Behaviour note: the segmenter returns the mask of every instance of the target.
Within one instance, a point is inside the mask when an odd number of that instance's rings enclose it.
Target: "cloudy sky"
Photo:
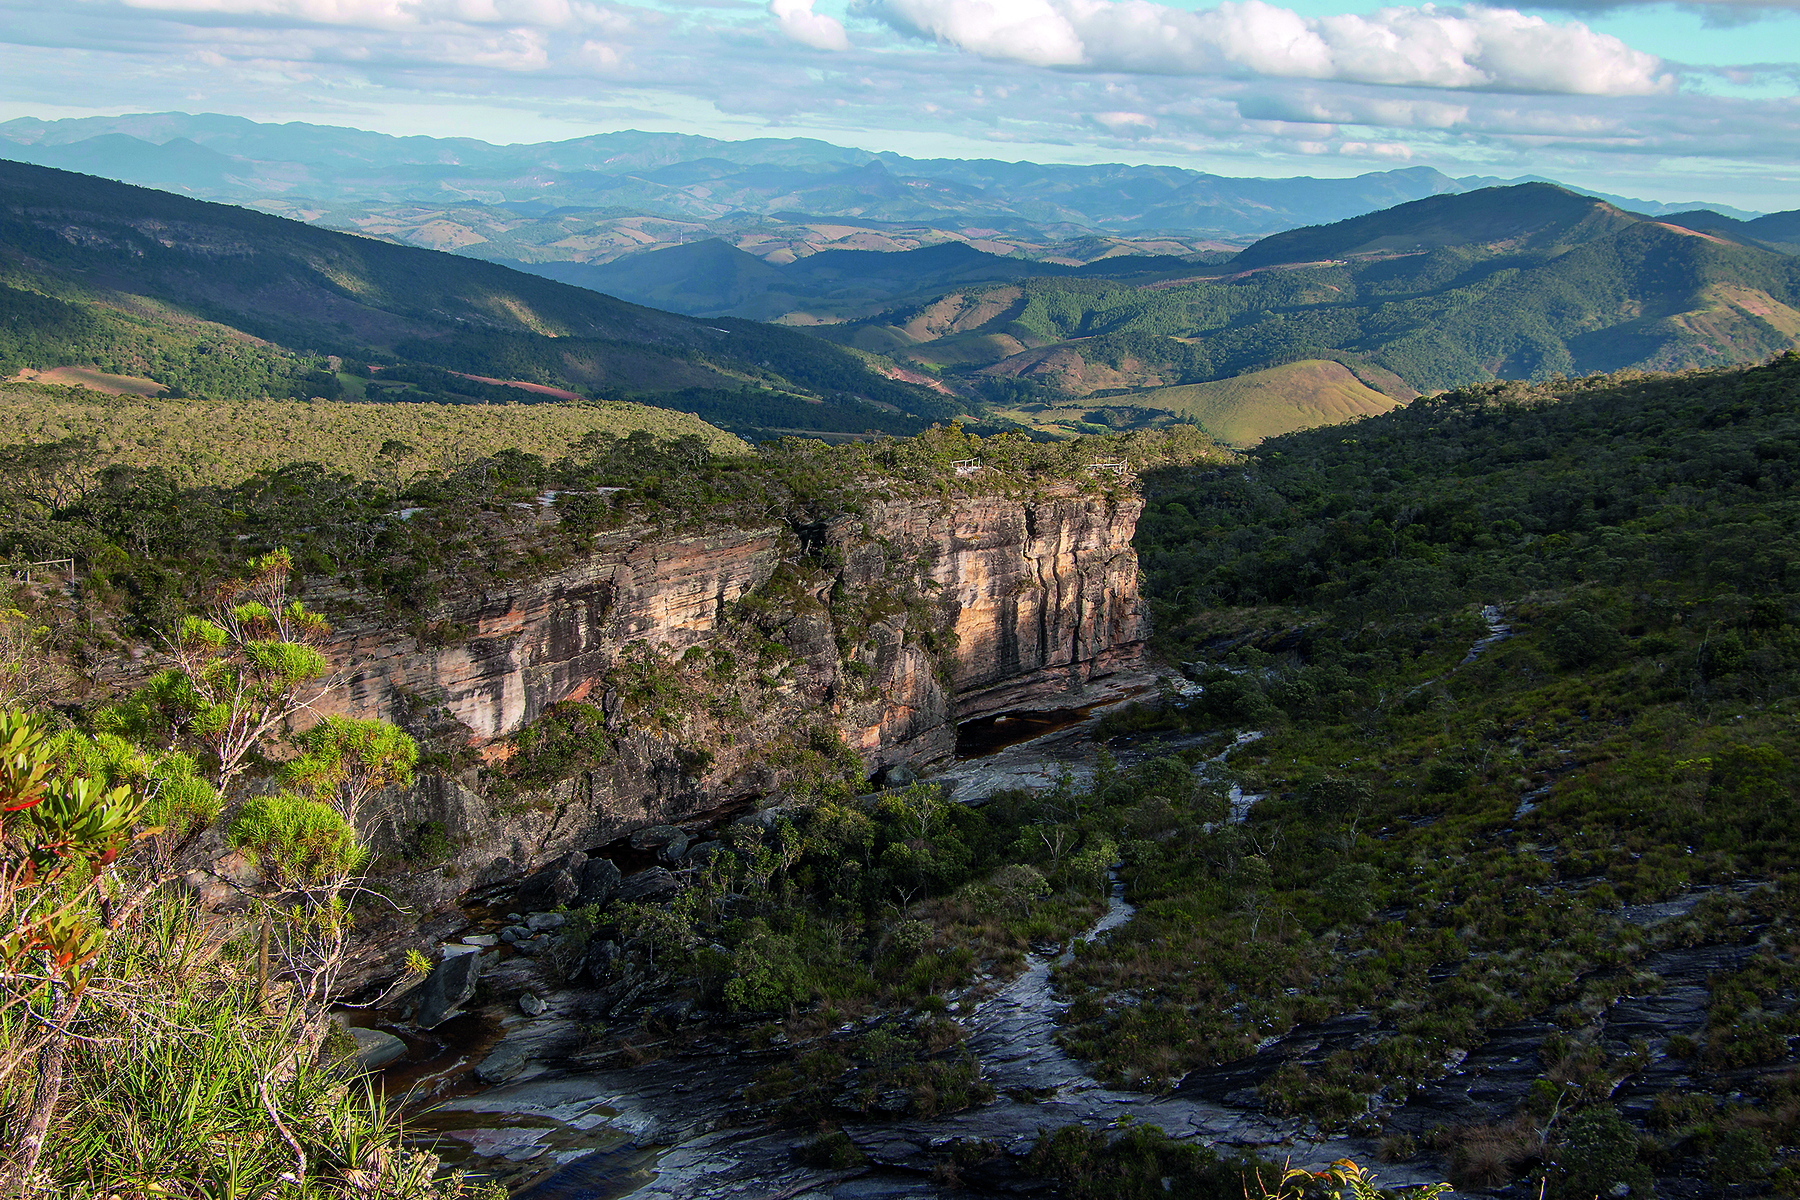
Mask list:
[[[1559,7],[1363,6],[1351,0],[767,0],[0,0],[0,119],[182,110],[510,142],[548,140],[628,127],[732,137],[801,135],[921,156],[1174,164],[1230,175],[1346,175],[1404,165],[1430,165],[1454,175],[1540,175],[1657,201],[1705,199],[1765,210],[1800,208],[1800,0],[1557,0]]]

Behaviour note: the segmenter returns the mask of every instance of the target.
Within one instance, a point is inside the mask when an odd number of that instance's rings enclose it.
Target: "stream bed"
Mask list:
[[[840,1126],[867,1161],[844,1170],[810,1164],[802,1152],[817,1132],[744,1119],[746,1090],[786,1060],[787,1049],[751,1050],[740,1030],[716,1029],[680,1046],[641,1045],[642,1066],[624,1061],[622,1049],[591,1054],[588,1031],[606,1016],[590,992],[559,983],[533,958],[498,951],[483,976],[493,996],[533,993],[544,1006],[535,1016],[489,1004],[459,1029],[445,1027],[386,1073],[391,1092],[416,1083],[414,1135],[453,1164],[497,1177],[527,1200],[716,1200],[747,1195],[767,1200],[854,1200],[1011,1195],[1043,1185],[1024,1176],[1021,1160],[1042,1133],[1063,1126],[1155,1125],[1177,1139],[1315,1168],[1344,1157],[1374,1164],[1378,1145],[1370,1138],[1323,1134],[1305,1119],[1268,1113],[1256,1088],[1289,1061],[1312,1065],[1390,1032],[1376,1013],[1352,1012],[1268,1038],[1244,1059],[1194,1071],[1162,1092],[1127,1091],[1105,1085],[1055,1040],[1065,1003],[1053,987],[1053,972],[1072,952],[1062,945],[1029,954],[1016,977],[945,999],[996,1098],[986,1105],[938,1117],[845,1115]],[[1081,784],[1092,777],[1096,725],[1127,700],[1018,720],[990,720],[963,743],[966,754],[927,776],[971,802],[1006,787],[1048,788],[1066,776]],[[1424,1136],[1430,1127],[1491,1121],[1510,1111],[1540,1070],[1536,1049],[1548,1027],[1529,1022],[1493,1032],[1431,1084],[1382,1114],[1385,1127]],[[1617,1004],[1615,1040],[1663,1041],[1703,1024],[1706,975],[1741,961],[1743,948],[1699,947],[1651,964],[1668,989]],[[1220,747],[1220,735],[1112,740],[1120,765],[1200,745],[1214,752],[1195,769],[1229,790],[1224,821],[1242,822],[1260,797],[1230,783],[1228,757],[1263,736],[1246,730]],[[1655,1066],[1620,1089],[1624,1108],[1648,1106],[1651,1089],[1684,1084],[1679,1065],[1658,1052]],[[980,1141],[1003,1153],[947,1188],[939,1172],[949,1146]],[[1446,1177],[1444,1164],[1424,1158],[1377,1168],[1388,1188],[1433,1183]],[[1080,937],[1097,942],[1130,922],[1135,912],[1116,879],[1105,911]],[[1626,923],[1648,926],[1684,916],[1698,896],[1622,913]],[[1489,632],[1470,652],[1471,660],[1509,634],[1498,608],[1483,613]]]
[[[1157,1125],[1176,1137],[1228,1149],[1269,1149],[1309,1165],[1373,1152],[1370,1142],[1309,1140],[1300,1121],[1275,1118],[1204,1089],[1179,1088],[1161,1095],[1109,1089],[1057,1044],[1058,1019],[1065,1005],[1052,986],[1052,973],[1073,951],[1060,947],[1028,955],[1022,972],[996,989],[946,999],[997,1098],[985,1106],[939,1117],[849,1118],[841,1126],[868,1161],[850,1171],[805,1165],[796,1155],[812,1131],[732,1123],[747,1088],[776,1063],[779,1051],[747,1051],[741,1038],[722,1036],[639,1065],[589,1062],[580,1049],[595,1018],[589,994],[557,983],[532,958],[497,952],[482,977],[495,996],[529,991],[545,1000],[545,1011],[534,1017],[490,1005],[431,1034],[407,1033],[411,1055],[385,1072],[390,1091],[415,1087],[413,1135],[452,1165],[494,1176],[528,1200],[703,1200],[728,1196],[874,1198],[943,1196],[932,1174],[949,1142],[978,1140],[1004,1149],[999,1172],[961,1180],[962,1195],[1010,1195],[1021,1180],[1015,1164],[1044,1130],[1074,1123],[1100,1128],[1129,1120]],[[1081,783],[1092,777],[1095,726],[1129,697],[1108,704],[1012,721],[994,720],[964,743],[966,754],[928,776],[960,798],[976,799],[1004,787],[1051,788],[1065,773]],[[1171,740],[1117,738],[1114,751],[1121,764],[1199,744],[1218,746],[1217,735]],[[1105,910],[1081,938],[1099,941],[1131,920],[1134,911],[1116,879]],[[1196,769],[1207,772],[1262,735],[1241,733]],[[1232,788],[1228,820],[1241,820],[1258,797]],[[1430,1171],[1384,1170],[1390,1185],[1435,1181]]]

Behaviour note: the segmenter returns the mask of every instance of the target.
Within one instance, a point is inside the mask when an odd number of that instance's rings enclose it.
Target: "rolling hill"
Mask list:
[[[1281,264],[1303,264],[1382,255],[1412,255],[1445,248],[1482,248],[1492,252],[1553,254],[1631,226],[1640,219],[1611,205],[1549,184],[1532,183],[1510,187],[1485,189],[1468,195],[1432,197],[1327,225],[1283,232],[1258,241],[1231,260],[1231,268],[1238,270]]]
[[[472,259],[339,233],[252,211],[25,164],[0,162],[0,373],[75,365],[150,379],[180,393],[219,397],[249,394],[335,398],[347,387],[366,394],[367,371],[341,378],[343,360],[384,368],[383,387],[400,386],[413,398],[489,401],[542,398],[501,384],[517,381],[608,399],[641,401],[698,413],[741,430],[776,428],[855,433],[874,427],[906,433],[961,409],[941,394],[885,377],[860,357],[792,331],[735,319],[700,322]]]
[[[1092,278],[1160,275],[1194,269],[1194,260],[1174,255],[1118,255],[1080,265],[1038,261],[986,252],[956,240],[907,250],[822,250],[801,258],[776,263],[741,250],[717,238],[708,240],[622,257],[601,265],[568,262],[518,263],[518,268],[650,306],[697,316],[729,315],[799,324],[813,324],[875,314],[898,299],[935,295],[958,286],[1030,278]]]
[[[1089,401],[1071,399],[1057,403],[1032,402],[996,409],[995,415],[1016,421],[1035,430],[1060,436],[1109,432],[1117,428],[1156,428],[1178,423],[1199,425],[1216,441],[1235,447],[1248,447],[1268,438],[1305,429],[1337,424],[1390,411],[1418,395],[1389,374],[1367,365],[1315,359],[1295,362],[1213,382],[1150,389]]]
[[[1787,254],[1800,254],[1800,209],[1768,214],[1752,220],[1739,220],[1704,208],[1663,217],[1665,223],[1697,231],[1723,235],[1742,243],[1754,245]]]
[[[816,329],[818,335],[919,365],[974,391],[1015,397],[1021,387],[1074,397],[1215,381],[1299,360],[1334,358],[1375,364],[1422,392],[1499,378],[1534,378],[1628,368],[1663,370],[1753,362],[1796,345],[1800,330],[1800,260],[1748,237],[1725,236],[1623,211],[1608,203],[1544,184],[1527,184],[1419,201],[1322,227],[1284,232],[1255,244],[1229,262],[1135,279],[1039,278],[960,289],[869,318]]]

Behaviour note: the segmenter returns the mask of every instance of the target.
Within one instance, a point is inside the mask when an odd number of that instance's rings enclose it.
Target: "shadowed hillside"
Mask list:
[[[150,379],[176,391],[218,397],[252,395],[381,398],[396,384],[428,398],[484,402],[543,398],[502,384],[518,381],[592,397],[639,400],[690,411],[746,429],[765,426],[859,433],[874,426],[904,432],[961,410],[953,400],[877,374],[863,359],[788,330],[738,320],[694,321],[479,261],[334,232],[259,213],[18,163],[0,163],[0,373],[81,365]]]

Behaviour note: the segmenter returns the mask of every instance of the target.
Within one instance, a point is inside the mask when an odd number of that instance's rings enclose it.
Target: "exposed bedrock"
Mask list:
[[[877,500],[866,512],[809,527],[721,528],[694,536],[625,529],[597,536],[591,551],[543,575],[480,590],[448,579],[424,632],[403,632],[377,612],[339,617],[331,650],[343,681],[320,709],[387,719],[420,733],[443,756],[463,751],[461,767],[427,778],[388,806],[388,831],[401,838],[434,822],[456,848],[449,875],[408,889],[428,903],[535,866],[558,853],[607,844],[631,830],[774,794],[784,787],[783,760],[769,749],[801,730],[833,730],[871,772],[886,764],[927,764],[952,754],[957,721],[1001,711],[1071,707],[1105,698],[1141,665],[1146,626],[1131,541],[1142,502],[1067,489],[1030,498],[990,497]],[[580,700],[606,712],[612,747],[607,759],[561,782],[497,796],[467,749],[494,768],[513,752],[517,733],[558,702]],[[690,684],[677,713],[648,721],[624,681],[638,643],[655,648]]]

